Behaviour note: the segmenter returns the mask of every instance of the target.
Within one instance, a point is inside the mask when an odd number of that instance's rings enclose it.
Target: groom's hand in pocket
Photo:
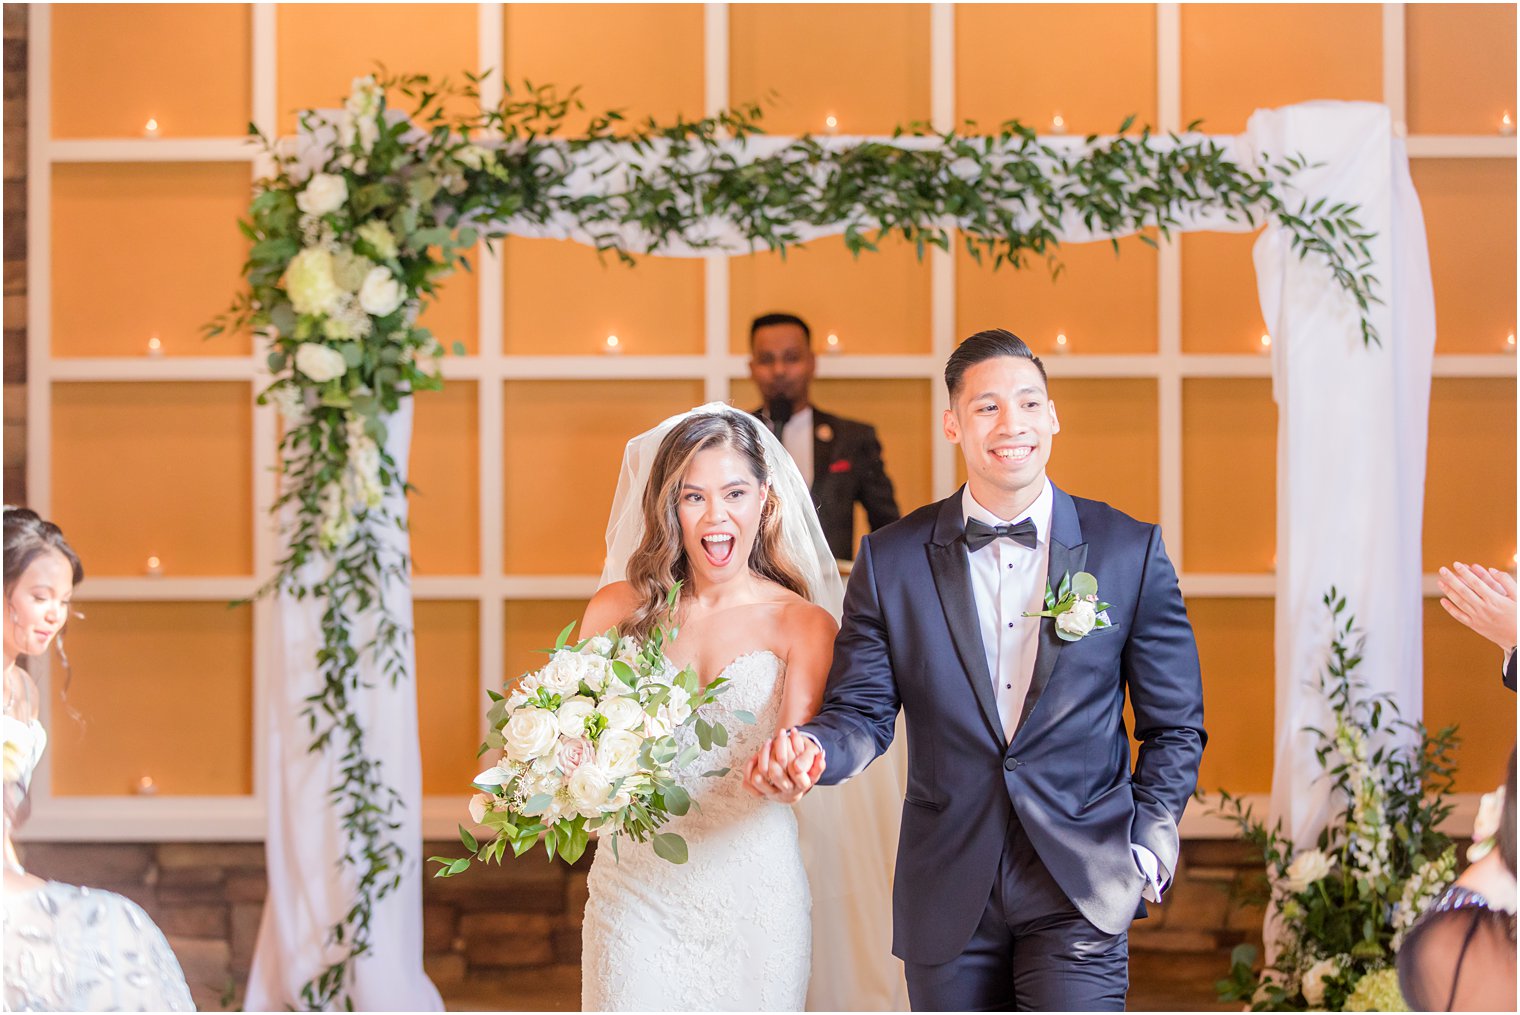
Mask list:
[[[812,788],[824,767],[822,752],[814,741],[793,730],[777,731],[746,764],[745,785],[754,795],[782,803],[795,803]]]

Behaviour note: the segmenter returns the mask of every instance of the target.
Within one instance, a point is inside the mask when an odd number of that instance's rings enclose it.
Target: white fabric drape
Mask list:
[[[278,658],[266,695],[267,752],[263,781],[267,794],[267,894],[245,1001],[247,1011],[301,1009],[300,988],[344,952],[327,946],[329,929],[354,905],[356,878],[353,869],[337,865],[347,843],[328,791],[339,782],[342,741],[323,753],[308,752],[311,733],[300,715],[307,697],[321,690],[321,677],[314,662],[321,640],[322,602],[280,596],[276,606]],[[382,778],[399,793],[403,806],[390,816],[400,826],[389,833],[407,854],[403,881],[375,906],[370,927],[370,951],[356,962],[348,987],[356,1010],[443,1011],[442,999],[423,971],[421,780],[414,651],[409,641],[404,650],[405,672],[394,687],[366,653],[360,656],[361,688],[349,694],[365,731],[367,753],[381,760]],[[400,411],[388,418],[387,452],[405,467],[412,428],[412,402],[404,399]],[[390,581],[385,589],[386,608],[409,629],[413,623],[410,582]],[[348,619],[354,645],[367,645],[375,630],[374,615],[356,612]],[[407,536],[391,528],[380,535],[392,560],[407,552]],[[406,501],[394,495],[385,505],[394,515],[406,518]],[[302,579],[310,583],[321,577],[314,566]]]
[[[1322,597],[1335,585],[1367,637],[1358,675],[1372,692],[1390,692],[1407,720],[1420,718],[1422,703],[1421,541],[1429,397],[1435,335],[1434,303],[1423,221],[1402,142],[1393,137],[1387,108],[1367,103],[1320,102],[1255,113],[1247,131],[1256,150],[1301,153],[1313,164],[1294,181],[1311,200],[1356,202],[1362,224],[1377,237],[1370,243],[1383,303],[1371,312],[1382,346],[1364,346],[1355,309],[1316,262],[1300,260],[1279,230],[1267,229],[1253,251],[1263,314],[1273,338],[1273,390],[1279,409],[1277,547],[1275,758],[1271,812],[1299,848],[1312,845],[1329,817],[1331,802],[1305,726],[1321,725],[1328,712],[1315,687],[1327,660],[1332,625]]]

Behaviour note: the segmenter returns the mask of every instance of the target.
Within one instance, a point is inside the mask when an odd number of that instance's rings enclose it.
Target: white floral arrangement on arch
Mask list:
[[[482,839],[461,824],[460,840],[476,861],[500,863],[508,847],[519,857],[541,841],[549,857],[572,864],[582,856],[593,832],[617,855],[619,838],[625,835],[636,842],[650,841],[654,854],[677,865],[688,860],[688,845],[679,834],[658,829],[699,804],[676,777],[692,768],[703,752],[728,744],[727,728],[701,714],[728,686],[723,676],[702,687],[692,667],[676,668],[664,650],[674,633],[658,626],[641,643],[620,635],[616,629],[568,645],[574,622],[561,632],[547,664],[511,685],[505,696],[491,692],[490,731],[479,753],[500,749],[501,759],[473,780],[478,793],[470,801],[471,822],[491,833]],[[452,877],[470,869],[472,857],[432,857],[438,877]],[[691,726],[696,742],[682,745],[676,731]],[[721,778],[730,772],[724,768],[702,772],[702,778]],[[744,723],[755,723],[754,715],[740,710],[734,716]]]

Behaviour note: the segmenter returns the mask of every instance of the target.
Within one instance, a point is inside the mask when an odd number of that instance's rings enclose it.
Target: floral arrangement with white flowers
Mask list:
[[[1339,805],[1313,848],[1297,851],[1278,826],[1269,829],[1238,799],[1223,793],[1223,813],[1237,822],[1245,839],[1263,851],[1268,899],[1278,931],[1277,954],[1270,966],[1257,968],[1255,947],[1243,944],[1235,950],[1229,975],[1218,983],[1220,999],[1243,1002],[1258,1011],[1408,1011],[1399,990],[1394,958],[1410,926],[1456,877],[1455,845],[1438,827],[1450,815],[1455,727],[1431,733],[1421,724],[1399,719],[1396,705],[1388,695],[1366,695],[1352,673],[1361,660],[1360,642],[1343,598],[1332,588],[1324,600],[1331,613],[1334,633],[1327,670],[1319,682],[1335,726],[1327,730],[1309,728],[1317,739],[1316,755]]]
[[[573,863],[583,854],[592,831],[616,853],[620,835],[638,842],[650,841],[655,854],[672,863],[685,863],[689,847],[678,833],[658,831],[673,816],[685,815],[695,803],[676,776],[690,769],[704,751],[729,742],[726,727],[700,714],[727,686],[723,676],[702,687],[693,668],[676,669],[664,651],[674,633],[658,627],[642,642],[619,636],[617,629],[567,645],[574,622],[562,631],[547,664],[512,685],[505,696],[493,693],[488,735],[480,751],[501,750],[500,760],[473,780],[478,792],[470,802],[470,820],[492,832],[482,840],[461,824],[461,841],[477,861],[500,863],[508,846],[519,857],[541,840],[549,857]],[[433,857],[439,878],[453,876],[470,869],[470,858]],[[696,742],[683,746],[675,734],[683,727],[692,727]],[[725,768],[701,773],[704,778],[728,775]],[[742,710],[735,715],[742,723],[756,720]]]

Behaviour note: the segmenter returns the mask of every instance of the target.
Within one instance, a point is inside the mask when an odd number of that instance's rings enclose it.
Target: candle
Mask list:
[[[605,338],[604,352],[609,355],[615,355],[621,352],[621,345],[619,337],[615,334],[610,334]]]
[[[1264,333],[1260,336],[1259,343],[1259,352],[1263,354],[1270,353],[1272,342],[1272,337],[1268,334]]]
[[[1052,117],[1051,122],[1051,129],[1053,133],[1062,134],[1066,133],[1066,123],[1063,116],[1060,112],[1056,112]]]
[[[1502,115],[1499,125],[1499,134],[1503,136],[1514,136],[1516,131],[1514,121],[1511,115],[1510,111],[1506,110]]]
[[[137,781],[135,789],[136,794],[146,796],[156,795],[157,791],[157,787],[151,775],[145,774]]]
[[[829,333],[826,338],[826,352],[830,354],[838,354],[841,350],[841,346],[839,336],[835,333]]]
[[[1065,354],[1068,350],[1068,339],[1066,333],[1058,333],[1055,338],[1055,346],[1054,351],[1058,354]]]
[[[1513,330],[1507,336],[1506,342],[1509,347],[1513,349],[1517,345],[1516,334]]]
[[[148,340],[147,347],[147,355],[154,357],[162,356],[163,351],[160,339],[155,335]]]
[[[155,138],[159,136],[160,129],[158,122],[155,118],[150,118],[146,123],[143,130],[143,136],[150,138]]]
[[[147,558],[146,565],[146,573],[150,576],[162,576],[162,571],[161,562],[159,557],[155,555],[151,555]]]
[[[837,133],[838,123],[837,117],[832,112],[826,116],[824,123],[826,130],[830,133]]]

